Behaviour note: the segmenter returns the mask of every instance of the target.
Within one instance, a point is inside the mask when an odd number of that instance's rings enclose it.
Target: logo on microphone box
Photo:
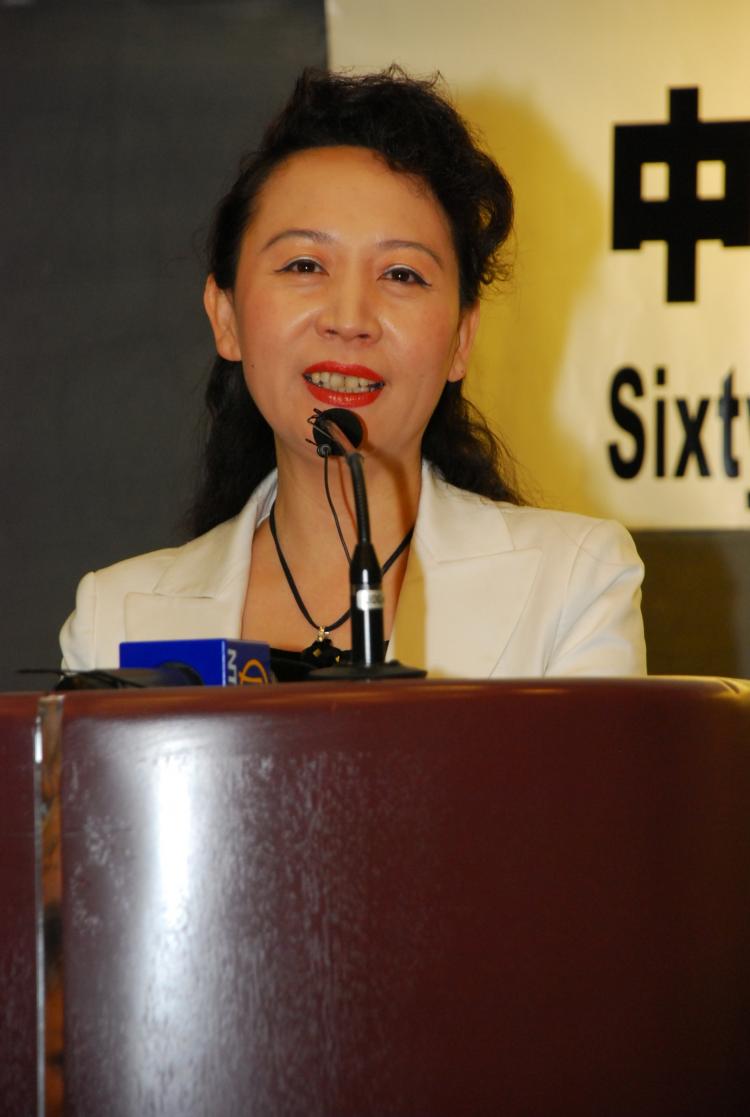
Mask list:
[[[186,666],[196,672],[203,684],[209,686],[254,686],[271,682],[270,648],[260,642],[219,638],[205,638],[124,642],[120,644],[120,668],[142,668]]]

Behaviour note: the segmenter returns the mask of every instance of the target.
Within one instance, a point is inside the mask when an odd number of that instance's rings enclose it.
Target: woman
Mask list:
[[[141,556],[84,578],[61,640],[67,667],[115,666],[120,640],[242,635],[320,662],[334,645],[349,648],[348,559],[355,532],[349,484],[337,458],[330,467],[330,505],[338,512],[341,536],[329,505],[307,420],[317,406],[353,409],[363,422],[367,482],[375,547],[384,566],[385,630],[390,655],[443,676],[630,675],[646,670],[639,602],[642,567],[627,533],[616,524],[523,506],[501,470],[499,448],[485,425],[463,400],[462,387],[478,322],[480,293],[502,272],[499,253],[511,229],[512,197],[507,181],[433,83],[415,81],[395,69],[362,78],[307,72],[220,205],[210,240],[210,266],[204,299],[218,354],[207,393],[212,420],[203,485],[193,510],[197,538],[184,547]]]

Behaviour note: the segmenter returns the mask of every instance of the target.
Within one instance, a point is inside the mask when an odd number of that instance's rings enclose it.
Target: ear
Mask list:
[[[447,379],[453,382],[463,379],[467,371],[470,356],[480,317],[480,307],[478,302],[462,312],[458,328],[456,349],[452,366]]]
[[[231,361],[240,361],[241,357],[238,339],[238,332],[231,291],[222,289],[217,285],[213,275],[209,275],[206,281],[203,300],[205,309],[211,325],[218,354],[225,359]]]

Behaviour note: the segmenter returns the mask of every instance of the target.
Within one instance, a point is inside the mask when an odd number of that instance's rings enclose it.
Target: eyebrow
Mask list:
[[[335,243],[337,238],[330,234],[320,230],[304,228],[289,228],[281,231],[270,238],[263,247],[261,251],[265,251],[282,240],[301,238],[310,240],[316,243],[328,244]],[[441,269],[445,270],[445,264],[441,256],[428,246],[421,242],[398,238],[392,238],[377,242],[377,248],[390,250],[407,248],[423,252],[435,261]]]
[[[285,239],[296,238],[303,238],[311,240],[317,243],[333,243],[335,239],[331,234],[325,233],[319,230],[302,228],[292,228],[283,230],[270,238],[263,247],[262,251],[267,250],[275,244]]]
[[[441,269],[445,268],[444,262],[440,255],[428,246],[421,242],[401,239],[389,239],[378,243],[378,247],[388,249],[411,248],[423,252],[432,258]]]

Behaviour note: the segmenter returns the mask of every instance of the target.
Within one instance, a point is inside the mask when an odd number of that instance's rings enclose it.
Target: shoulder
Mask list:
[[[639,561],[633,540],[627,530],[619,523],[613,520],[596,518],[578,514],[539,508],[508,506],[502,505],[501,511],[515,544],[520,547],[537,546],[547,549],[552,548],[561,553],[580,552],[591,560],[607,564],[619,564]]]
[[[131,557],[88,573],[80,580],[76,592],[74,609],[59,632],[63,666],[78,670],[90,669],[96,666],[114,666],[117,661],[117,649],[120,641],[125,638],[125,615],[126,601],[130,595],[153,595],[159,592],[159,587],[177,571],[199,568],[206,569],[205,554],[220,552],[223,540],[231,531],[232,520],[208,533],[179,547],[165,548]]]
[[[596,562],[620,564],[640,561],[628,531],[616,521],[556,510],[497,502],[450,485],[429,468],[426,475],[429,495],[424,502],[430,520],[440,525],[469,535],[475,544],[483,540],[488,547],[515,550],[536,549],[561,561],[579,553]]]
[[[99,591],[121,592],[151,592],[157,588],[164,577],[175,569],[184,567],[193,568],[195,564],[201,565],[211,561],[211,555],[225,555],[228,543],[235,531],[238,518],[236,517],[215,527],[208,532],[181,545],[159,549],[126,558],[108,566],[100,568],[87,575],[83,581],[94,579]]]
[[[484,637],[483,627],[490,602],[501,598],[503,610],[513,615],[512,633],[498,662],[494,674],[593,675],[637,675],[645,673],[645,651],[640,606],[643,566],[629,533],[617,522],[571,513],[495,502],[450,486],[433,474],[423,484],[417,534],[421,562],[429,571],[444,572],[441,582],[443,600],[448,576],[452,586],[461,586],[461,606],[481,600],[471,638],[477,645]]]
[[[178,603],[188,598],[230,600],[240,596],[248,576],[252,538],[257,523],[267,512],[275,492],[275,472],[257,488],[240,514],[181,546],[161,549],[138,555],[86,574],[77,587],[75,610],[64,624],[60,637],[64,665],[78,669],[114,664],[119,641],[125,638],[125,619],[128,602],[139,597],[147,603],[150,595],[155,609],[157,598],[173,598]]]
[[[234,575],[236,566],[246,564],[248,543],[261,519],[267,515],[275,494],[276,475],[274,470],[256,489],[239,514],[180,546],[159,549],[122,560],[86,576],[95,579],[100,588],[130,592],[150,592],[156,589],[180,593],[205,588],[212,593],[228,575]]]

